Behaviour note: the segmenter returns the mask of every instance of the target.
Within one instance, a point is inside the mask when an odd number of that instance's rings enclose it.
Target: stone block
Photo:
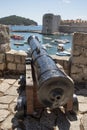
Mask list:
[[[8,104],[0,104],[0,110],[6,109],[4,110],[8,109]]]
[[[21,63],[21,59],[20,55],[15,55],[15,61],[13,62],[18,63],[22,64]]]
[[[69,62],[67,61],[63,61],[63,65],[64,69],[70,69],[69,66]]]
[[[79,67],[80,64],[85,65],[87,65],[87,61],[86,58],[81,55],[79,56],[77,56],[72,58],[72,62],[73,64],[77,64]]]
[[[10,104],[15,98],[15,96],[11,96],[8,95],[0,97],[0,103],[3,104]]]
[[[7,117],[5,121],[2,123],[1,128],[3,130],[11,130],[12,128],[12,124],[13,126],[12,121],[13,118],[14,120],[14,115],[12,113],[11,115]]]
[[[83,71],[84,75],[87,76],[87,66],[84,66]]]
[[[70,73],[70,77],[76,82],[85,82],[85,78],[83,73],[79,73],[75,74],[74,73]]]
[[[8,110],[0,110],[0,122],[4,121],[6,118],[10,113]]]
[[[3,83],[8,83],[6,84],[13,85],[16,81],[16,79],[4,79]]]
[[[8,63],[7,66],[8,71],[9,70],[16,71],[16,64],[14,63]]]
[[[73,41],[73,45],[76,46],[76,45],[81,46],[87,46],[87,33],[82,33],[76,32],[75,34],[74,32]]]
[[[6,64],[4,63],[0,63],[0,69],[1,71],[5,70],[6,66]]]
[[[72,54],[73,56],[77,56],[81,55],[81,51],[82,47],[75,45],[73,46],[72,47]]]
[[[69,69],[67,70],[64,69],[65,72],[68,76],[69,74]]]
[[[0,53],[0,63],[6,62],[5,61],[5,54],[4,53]]]
[[[17,71],[22,72],[24,72],[26,68],[24,64],[17,64]]]
[[[10,44],[8,43],[4,43],[6,44],[1,44],[0,47],[0,52],[4,52],[2,53],[7,52],[12,48],[10,48]]]
[[[5,93],[6,89],[7,91],[10,86],[8,83],[3,82],[0,84],[0,92],[1,92]]]
[[[14,55],[9,53],[7,53],[6,56],[6,61],[9,62],[14,62]]]
[[[21,60],[24,65],[25,63],[26,56],[21,56]]]
[[[76,81],[80,82],[80,76],[79,78],[78,74],[72,74],[70,73],[71,78],[75,81]]]
[[[81,123],[80,125],[81,127],[80,126],[81,129],[82,130],[87,130],[87,112],[86,115],[85,113],[81,119]]]
[[[9,89],[5,91],[6,96],[7,95],[11,95],[16,96],[18,95],[16,87],[10,87]]]
[[[71,68],[71,73],[78,74],[78,73],[82,73],[82,68],[80,66],[72,65]]]

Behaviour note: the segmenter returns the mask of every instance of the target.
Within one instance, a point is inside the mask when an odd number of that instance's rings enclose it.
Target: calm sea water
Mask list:
[[[72,45],[72,35],[67,34],[57,35],[59,34],[55,35],[44,35],[36,33],[28,33],[30,32],[24,33],[25,32],[21,33],[23,32],[20,33],[16,32],[18,33],[11,32],[11,34],[13,34],[20,35],[24,37],[24,40],[15,40],[11,39],[10,44],[11,44],[11,48],[17,50],[22,50],[27,51],[29,47],[28,43],[27,45],[27,40],[29,36],[34,35],[38,37],[41,42],[39,42],[43,45],[47,46],[47,52],[50,54],[57,54],[55,53],[59,50],[57,50],[57,45],[58,47],[57,43],[54,42],[55,39],[64,39],[62,40],[66,39],[69,40],[69,43],[65,43],[64,46],[65,50],[70,50]],[[40,25],[38,26],[10,26],[10,29],[13,30],[42,30],[42,26]],[[18,46],[14,44],[16,43],[24,43],[24,45],[22,46]]]

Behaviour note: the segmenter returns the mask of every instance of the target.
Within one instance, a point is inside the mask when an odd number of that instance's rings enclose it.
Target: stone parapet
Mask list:
[[[83,82],[87,83],[87,33],[75,33],[73,37],[73,41],[72,52],[72,56],[71,60],[72,58],[71,63],[71,74],[70,74],[73,79],[77,82]]]
[[[12,71],[16,73],[24,73],[25,71],[25,59],[27,55],[24,51],[19,51],[11,50],[8,52],[6,52],[6,66],[7,68],[6,69],[10,71]]]
[[[1,25],[0,23],[0,53],[2,53],[6,52],[10,50],[10,36],[9,31],[10,33],[9,28],[9,27],[5,25]]]

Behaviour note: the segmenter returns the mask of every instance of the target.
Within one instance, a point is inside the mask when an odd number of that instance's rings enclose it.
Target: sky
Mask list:
[[[84,20],[87,20],[87,0],[0,0],[0,18],[12,15],[15,15],[23,17],[28,18],[35,21],[40,25],[42,25],[42,23],[43,15],[47,13],[53,13],[55,15],[61,15],[61,19],[65,20],[70,19],[75,19],[73,20],[80,18]]]

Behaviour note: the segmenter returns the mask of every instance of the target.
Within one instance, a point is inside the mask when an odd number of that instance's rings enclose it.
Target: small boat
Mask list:
[[[71,53],[67,51],[63,51],[61,52],[57,52],[56,55],[61,56],[70,56],[71,54]]]
[[[14,43],[14,45],[19,46],[24,46],[24,43]]]
[[[59,51],[64,51],[65,49],[64,48],[64,44],[58,44],[57,49]]]
[[[24,40],[24,37],[22,36],[13,34],[12,36],[11,34],[11,38],[15,40]]]
[[[47,43],[43,45],[47,48],[51,48],[52,46],[48,43]]]
[[[44,39],[49,40],[53,39],[49,37],[44,37]]]
[[[64,39],[56,39],[53,41],[61,44],[69,43],[69,40],[67,39],[62,40]]]

